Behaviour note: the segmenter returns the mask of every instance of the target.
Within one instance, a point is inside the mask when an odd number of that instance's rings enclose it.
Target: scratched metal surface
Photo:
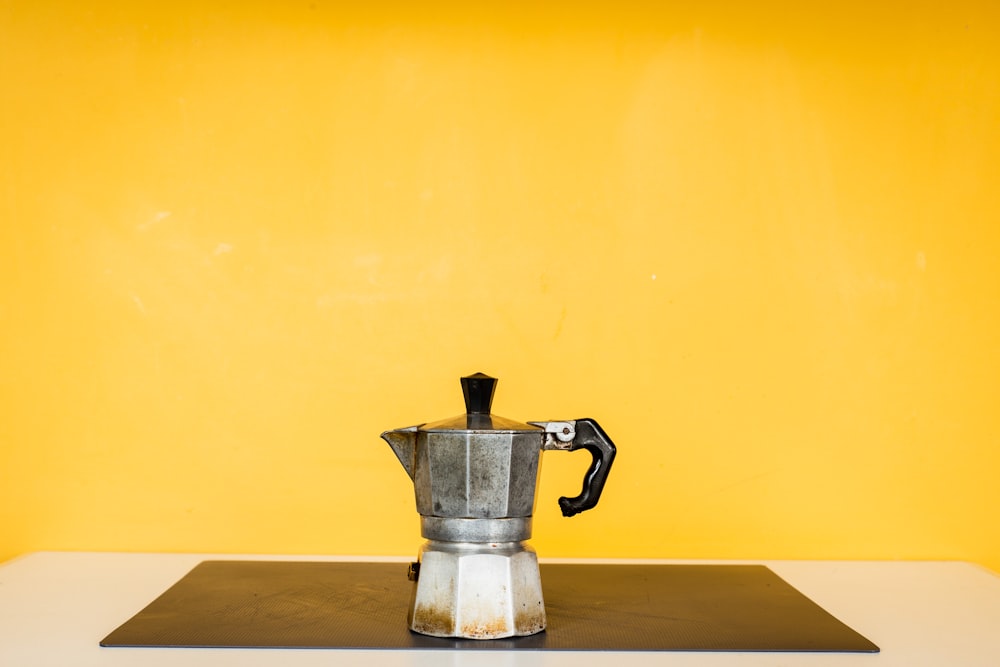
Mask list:
[[[403,565],[390,563],[293,562],[283,561],[205,561],[100,642],[107,647],[323,648],[419,649],[423,648],[564,650],[876,652],[877,647],[793,588],[766,567],[757,565],[635,565],[541,564],[541,571],[549,629],[531,637],[487,641],[439,639],[410,633],[405,624],[412,584]]]

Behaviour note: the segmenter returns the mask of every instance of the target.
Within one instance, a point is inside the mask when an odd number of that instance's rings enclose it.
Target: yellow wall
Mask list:
[[[499,376],[495,412],[519,420],[593,416],[618,443],[620,454],[600,507],[575,519],[560,518],[554,499],[577,491],[587,455],[546,454],[533,543],[543,556],[858,558],[960,558],[1000,568],[1000,76],[1000,18],[995,3],[845,2],[821,11],[801,2],[414,3],[250,2],[6,2],[0,10],[0,559],[38,549],[413,554],[420,541],[409,482],[379,432],[461,412],[460,375],[481,370]]]

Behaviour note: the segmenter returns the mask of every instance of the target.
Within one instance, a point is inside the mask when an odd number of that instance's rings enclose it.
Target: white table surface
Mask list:
[[[881,654],[676,652],[612,652],[263,649],[195,649],[101,648],[98,642],[163,592],[203,559],[313,560],[372,560],[408,562],[405,558],[351,558],[306,556],[43,552],[22,556],[0,566],[0,667],[179,666],[260,666],[339,665],[485,667],[594,667],[612,664],[621,667],[680,666],[758,666],[917,667],[1000,666],[1000,578],[990,570],[964,562],[742,561],[764,564],[836,617],[881,647]],[[738,561],[598,561],[661,563]]]

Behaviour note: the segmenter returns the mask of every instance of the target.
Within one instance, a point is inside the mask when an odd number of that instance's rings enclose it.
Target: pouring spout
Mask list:
[[[413,426],[384,432],[380,435],[390,446],[404,468],[408,475],[412,481],[414,475],[415,449],[417,433],[419,426]]]

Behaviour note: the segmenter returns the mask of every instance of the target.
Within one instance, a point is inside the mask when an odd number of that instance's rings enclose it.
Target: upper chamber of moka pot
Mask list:
[[[467,413],[450,418],[383,434],[413,480],[417,511],[425,517],[439,517],[445,519],[493,519],[530,517],[533,511],[540,456],[544,433],[541,428],[491,414],[491,404],[497,380],[481,373],[461,378]],[[458,539],[468,539],[470,535],[461,535]]]

